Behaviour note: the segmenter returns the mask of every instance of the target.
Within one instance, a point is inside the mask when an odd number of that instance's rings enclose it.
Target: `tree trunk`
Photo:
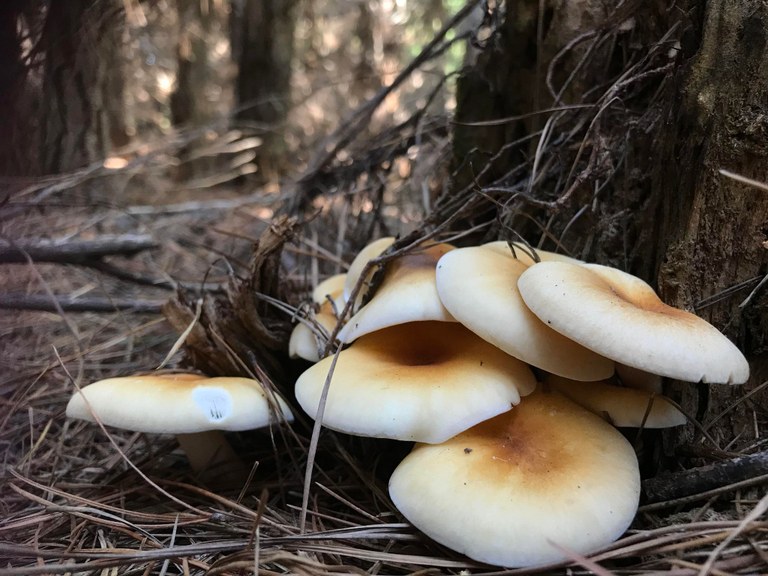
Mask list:
[[[764,287],[744,306],[739,306],[768,272],[768,192],[726,177],[719,172],[720,168],[768,183],[768,6],[758,0],[720,0],[707,2],[695,55],[676,73],[681,89],[669,115],[668,130],[663,134],[659,167],[654,179],[658,205],[657,233],[659,241],[653,261],[659,272],[659,288],[663,298],[674,305],[690,308],[743,282],[752,279],[742,290],[699,309],[697,313],[725,331],[751,359],[752,379],[747,389],[720,386],[692,388],[678,384],[674,390],[684,398],[686,407],[698,416],[706,426],[748,391],[768,379],[768,288]],[[736,437],[742,445],[756,440],[755,403],[746,402],[731,410],[709,430],[723,450]],[[753,400],[766,406],[768,394]],[[692,436],[690,428],[677,442]]]
[[[39,102],[39,95],[34,94],[30,80],[34,73],[31,67],[37,63],[35,59],[25,65],[22,44],[22,27],[20,23],[25,22],[27,29],[34,29],[35,22],[25,21],[26,9],[30,9],[26,0],[8,0],[0,4],[0,74],[0,110],[6,111],[0,117],[0,176],[25,176],[34,174],[37,154],[34,138],[37,128],[34,119],[38,116],[35,107]]]
[[[176,4],[178,15],[179,37],[176,49],[177,69],[176,84],[170,103],[172,122],[175,126],[189,125],[199,126],[211,120],[212,114],[211,107],[207,102],[205,93],[210,77],[208,50],[208,40],[213,16],[211,12],[212,8],[205,0],[177,0]]]
[[[523,0],[508,3],[506,17],[495,40],[480,55],[476,65],[460,78],[457,93],[457,125],[454,140],[455,194],[479,187],[504,187],[493,208],[480,217],[495,224],[495,236],[509,236],[508,227],[545,247],[564,249],[577,256],[623,268],[657,286],[665,302],[696,311],[728,335],[748,355],[753,375],[747,387],[703,386],[673,383],[668,391],[705,425],[768,377],[768,288],[762,287],[743,308],[738,305],[768,272],[768,193],[719,175],[720,167],[760,181],[768,181],[768,8],[760,1],[725,0],[674,2]],[[758,394],[718,419],[708,430],[720,450],[737,449],[755,441],[755,403],[766,409],[768,394]],[[692,447],[694,427],[669,437],[669,453]],[[709,306],[701,306],[705,299],[746,281],[746,287]],[[507,119],[492,125],[471,123]]]
[[[121,89],[123,72],[122,51],[123,4],[118,0],[51,0],[40,44],[45,54],[43,89],[41,168],[44,173],[57,173],[76,169],[107,155],[112,146],[112,141],[125,142],[125,129],[121,124],[124,112]]]
[[[296,0],[246,0],[238,40],[241,47],[237,88],[239,108],[237,116],[239,120],[250,122],[265,130],[265,140],[260,160],[262,170],[270,171],[270,165],[277,163],[282,151],[282,139],[274,132],[276,127],[286,119],[290,106],[290,85],[293,53]]]

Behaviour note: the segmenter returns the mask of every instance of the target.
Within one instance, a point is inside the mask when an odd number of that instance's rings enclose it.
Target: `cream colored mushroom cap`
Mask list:
[[[318,304],[323,304],[329,299],[343,301],[342,297],[347,277],[347,273],[341,273],[329,277],[322,281],[313,289],[312,296],[313,301]]]
[[[520,261],[527,266],[529,266],[537,262],[530,257],[531,248],[520,242],[494,241],[481,245],[484,248],[491,249],[498,253],[509,256]],[[562,254],[539,249],[535,249],[535,252],[541,261],[559,261],[570,262],[576,264],[581,264],[585,262]],[[514,254],[510,247],[510,243],[514,249]]]
[[[388,327],[409,322],[430,321],[456,322],[440,301],[435,282],[435,268],[438,261],[444,254],[455,248],[448,244],[434,244],[402,256],[388,264],[384,278],[373,298],[351,317],[339,333],[339,341],[346,343],[350,343],[362,335]]]
[[[559,395],[535,392],[510,411],[478,425],[441,444],[433,445],[418,444],[396,469],[390,480],[389,491],[394,504],[411,523],[431,538],[478,561],[505,567],[537,566],[567,559],[560,547],[585,555],[616,540],[631,524],[637,509],[640,491],[640,478],[637,460],[631,445],[617,430],[601,419]]]
[[[346,274],[339,274],[330,277],[317,285],[312,294],[313,303],[319,304],[319,310],[315,313],[310,312],[311,318],[306,321],[315,321],[320,328],[324,330],[330,335],[336,327],[337,321],[336,314],[341,312],[344,308],[343,291]],[[324,345],[324,340],[320,338],[312,328],[304,322],[300,322],[295,325],[289,339],[288,350],[290,358],[300,358],[312,362],[317,362],[320,358],[320,350]]]
[[[524,262],[513,257],[507,249],[507,253],[484,247],[457,248],[444,255],[437,264],[436,281],[438,293],[444,305],[454,318],[481,337],[509,354],[546,371],[577,380],[597,380],[608,378],[614,371],[614,362],[586,348],[548,327],[524,304],[517,287],[517,280],[528,267]]]
[[[427,442],[440,442],[477,423],[508,410],[535,387],[535,377],[526,365],[482,340],[460,325],[435,322],[415,322],[388,328],[365,335],[339,354],[330,385],[322,421],[327,428],[355,435]],[[321,395],[333,357],[327,357],[303,372],[296,384],[296,396],[300,405],[312,418],[316,418]]]
[[[312,362],[316,362],[320,360],[320,347],[324,346],[323,342],[313,330],[313,329],[302,321],[294,326],[289,339],[288,350],[290,358],[300,358]],[[319,312],[313,315],[313,320],[330,335],[333,331],[337,323],[337,319],[332,310],[329,302],[321,308]]]
[[[648,372],[629,366],[620,363],[616,363],[616,375],[620,380],[623,386],[655,393],[661,393],[663,390],[662,376]]]
[[[584,408],[599,415],[605,415],[614,426],[623,427],[665,428],[686,424],[686,417],[665,396],[638,389],[616,386],[606,381],[592,382],[580,382],[550,374],[545,381],[549,388],[564,395]]]
[[[180,374],[133,376],[105,379],[84,387],[73,395],[65,411],[68,417],[95,421],[91,409],[105,425],[141,432],[181,434],[213,430],[237,431],[263,427],[279,420],[292,421],[293,416],[285,401],[276,396],[281,415],[275,414],[260,383],[246,378],[206,378],[200,375]]]
[[[577,265],[561,262],[542,262],[528,268],[520,277],[518,286],[525,303],[540,319],[559,332],[598,353],[626,365],[655,374],[692,382],[723,383],[737,384],[745,382],[749,375],[748,363],[736,346],[714,327],[699,317],[663,303],[648,284],[636,277],[613,268],[597,265]]]
[[[345,301],[349,301],[351,294],[359,280],[365,267],[369,261],[379,256],[395,242],[395,237],[383,237],[372,242],[362,249],[353,260],[347,272],[343,292]],[[367,287],[363,287],[357,295],[357,303],[361,302]],[[373,272],[363,281],[367,284],[371,279]],[[359,307],[356,304],[355,308]]]

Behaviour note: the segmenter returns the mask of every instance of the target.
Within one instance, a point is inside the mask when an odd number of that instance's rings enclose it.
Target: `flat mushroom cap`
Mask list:
[[[409,322],[430,321],[455,322],[440,300],[435,283],[436,265],[439,259],[446,253],[454,249],[450,244],[433,244],[395,259],[387,265],[383,281],[371,300],[353,315],[339,333],[339,341],[349,344],[362,335],[388,327]]]
[[[617,539],[631,524],[637,509],[640,491],[640,478],[637,460],[631,445],[614,427],[559,395],[536,392],[509,412],[482,423],[439,445],[418,444],[396,469],[390,480],[389,491],[394,504],[406,518],[429,537],[478,561],[505,567],[536,566],[568,559],[556,545],[580,554],[587,554]]]
[[[528,268],[519,278],[518,287],[525,302],[534,313],[554,329],[590,349],[617,362],[651,373],[691,382],[740,384],[749,378],[749,366],[743,355],[732,342],[706,321],[688,312],[669,306],[662,302],[650,286],[638,278],[616,269],[597,265],[575,265],[562,262],[543,262]]]
[[[329,389],[322,424],[332,429],[356,435],[426,442],[440,442],[477,423],[508,410],[535,387],[535,378],[527,366],[477,337],[460,325],[435,322],[416,322],[392,327],[365,335],[339,354]],[[303,409],[314,419],[317,415],[320,398],[333,357],[327,357],[303,372],[296,384],[296,397]]]
[[[66,412],[68,417],[95,421],[91,409],[103,424],[137,432],[183,434],[214,430],[236,431],[259,428],[280,420],[292,421],[293,417],[286,403],[276,396],[282,416],[275,414],[260,383],[246,378],[207,378],[199,375],[181,374],[133,376],[105,379],[85,387],[73,395],[68,404]]]
[[[511,355],[546,371],[573,379],[591,381],[607,378],[614,372],[614,362],[584,347],[547,326],[526,306],[517,288],[517,279],[529,268],[524,262],[513,257],[505,243],[506,252],[485,247],[458,248],[446,254],[438,261],[436,276],[437,290],[444,305],[454,318],[485,340]]]
[[[686,417],[664,396],[643,390],[613,385],[607,381],[591,382],[579,382],[550,374],[546,379],[546,385],[551,389],[564,395],[584,408],[599,415],[606,415],[610,423],[619,427],[665,428],[686,424]]]

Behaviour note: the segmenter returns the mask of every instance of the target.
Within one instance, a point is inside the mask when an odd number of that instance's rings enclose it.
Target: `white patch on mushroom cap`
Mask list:
[[[232,401],[231,396],[227,391],[220,388],[200,386],[194,389],[192,393],[192,397],[194,402],[211,424],[216,424],[224,422],[232,413]]]

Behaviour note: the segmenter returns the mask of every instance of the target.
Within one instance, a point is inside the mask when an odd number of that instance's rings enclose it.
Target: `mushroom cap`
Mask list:
[[[439,259],[454,248],[448,244],[433,244],[398,258],[388,264],[381,284],[371,300],[367,303],[350,318],[339,333],[339,341],[346,343],[350,343],[362,335],[388,327],[409,322],[428,321],[456,322],[440,301],[435,283],[436,265]]]
[[[663,389],[662,376],[648,372],[619,363],[616,363],[616,375],[623,386],[655,393],[662,393]]]
[[[648,284],[636,277],[616,269],[598,265],[575,265],[563,262],[542,262],[528,268],[520,277],[518,286],[525,303],[543,321],[559,332],[598,353],[626,365],[648,372],[686,381],[736,384],[746,382],[749,375],[748,363],[737,347],[713,326],[691,313],[666,305]]]
[[[334,430],[356,435],[426,442],[440,442],[477,423],[508,410],[535,387],[535,379],[529,368],[521,362],[482,340],[460,325],[435,322],[415,322],[388,328],[362,336],[353,345],[339,353],[330,384],[322,424]],[[316,418],[321,395],[333,358],[328,356],[302,373],[296,384],[296,397],[301,406],[312,418]]]
[[[335,300],[340,299],[344,293],[344,289],[347,277],[347,274],[341,273],[329,277],[322,281],[313,289],[312,296],[312,300],[316,303],[321,304],[325,303],[328,299]]]
[[[290,336],[288,346],[289,358],[300,358],[312,362],[316,362],[320,360],[320,349],[323,344],[318,336],[312,328],[303,322],[299,322],[293,329]],[[330,302],[322,305],[320,310],[313,315],[313,320],[329,334],[333,332],[337,323],[337,319],[333,312]]]
[[[337,321],[336,314],[341,312],[344,307],[343,295],[344,283],[346,279],[346,274],[339,274],[330,277],[317,285],[312,294],[313,302],[319,305],[318,310],[311,317],[309,321],[313,320],[330,335],[336,327]],[[288,350],[290,358],[300,358],[312,362],[319,361],[321,348],[324,344],[313,329],[304,322],[300,322],[295,325],[289,338]]]
[[[580,382],[550,374],[546,379],[547,386],[588,410],[599,415],[606,415],[611,424],[620,427],[666,428],[686,424],[686,417],[665,396],[638,389],[613,385],[609,381],[589,382]]]
[[[509,567],[535,566],[568,559],[556,545],[581,554],[587,554],[617,539],[631,523],[637,510],[640,491],[640,477],[636,456],[629,442],[614,428],[596,416],[559,395],[535,392],[510,411],[480,424],[439,445],[418,444],[394,471],[389,484],[390,495],[395,505],[406,518],[429,537],[478,561]]]
[[[395,237],[383,237],[372,242],[362,249],[353,260],[348,269],[343,291],[344,301],[349,301],[353,290],[360,278],[365,267],[369,261],[379,256],[395,242]],[[358,293],[356,300],[355,309],[359,306],[367,290],[365,287]],[[365,280],[366,285],[370,282],[374,272],[372,271]]]
[[[505,243],[506,252],[484,247],[460,248],[447,253],[438,262],[436,276],[437,290],[444,305],[454,318],[481,337],[509,354],[546,371],[577,380],[597,380],[608,378],[614,371],[614,362],[584,347],[547,326],[526,306],[517,288],[517,279],[529,268],[524,262],[512,256]]]
[[[513,241],[509,242],[503,241],[493,241],[480,246],[484,248],[493,250],[498,253],[509,256],[518,260],[527,266],[537,263],[530,255],[531,248],[520,242]],[[538,256],[540,261],[559,261],[570,262],[576,264],[583,264],[583,261],[561,254],[536,248],[534,248],[535,252]]]
[[[281,415],[275,414],[260,383],[252,379],[229,377],[207,378],[199,375],[185,374],[164,374],[111,378],[99,381],[83,388],[72,396],[67,406],[66,413],[68,417],[94,421],[94,412],[103,424],[140,432],[181,434],[214,430],[237,431],[263,427],[279,420],[292,421],[293,416],[285,401],[275,395]]]

